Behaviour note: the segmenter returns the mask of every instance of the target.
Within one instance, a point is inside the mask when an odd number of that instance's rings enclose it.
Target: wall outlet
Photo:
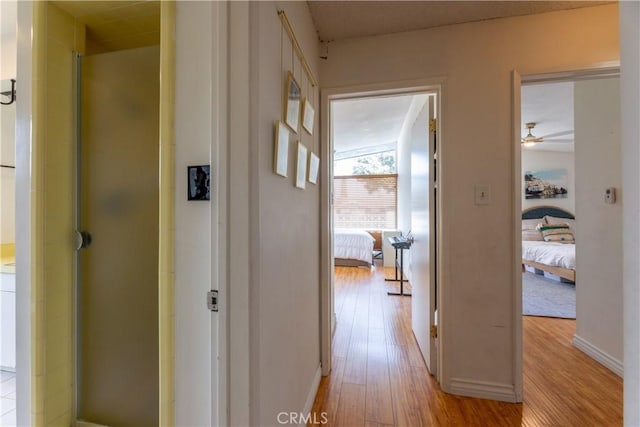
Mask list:
[[[488,205],[490,201],[490,190],[489,186],[483,185],[476,185],[475,188],[475,204],[478,205]]]

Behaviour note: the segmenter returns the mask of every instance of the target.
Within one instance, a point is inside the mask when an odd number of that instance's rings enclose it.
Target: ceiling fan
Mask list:
[[[573,139],[563,139],[553,138],[555,137],[567,135],[572,135],[574,131],[570,130],[556,133],[540,137],[536,137],[532,132],[536,125],[536,122],[529,122],[525,124],[525,127],[528,131],[527,135],[521,139],[522,146],[527,147],[531,147],[539,143],[545,142],[564,143],[569,143],[573,142]]]
[[[536,144],[544,141],[544,138],[540,137],[535,137],[532,133],[532,129],[535,127],[536,123],[534,122],[530,122],[525,124],[525,128],[528,130],[528,134],[524,137],[521,140],[522,145],[526,147],[530,147]]]

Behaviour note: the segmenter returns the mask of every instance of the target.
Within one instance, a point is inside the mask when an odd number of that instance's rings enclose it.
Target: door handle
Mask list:
[[[75,234],[75,246],[76,250],[81,250],[79,249],[87,248],[91,245],[92,241],[92,237],[90,233],[86,231],[76,231]]]

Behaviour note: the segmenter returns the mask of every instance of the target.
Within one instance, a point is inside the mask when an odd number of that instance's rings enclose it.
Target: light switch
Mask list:
[[[476,185],[475,188],[475,204],[478,205],[488,205],[490,201],[490,191],[489,186],[483,185]]]
[[[605,203],[610,204],[615,204],[616,200],[616,189],[613,187],[605,189]]]

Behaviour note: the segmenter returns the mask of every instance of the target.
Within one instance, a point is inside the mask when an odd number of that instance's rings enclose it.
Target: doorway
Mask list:
[[[323,375],[328,375],[331,369],[332,345],[333,333],[336,329],[336,302],[334,298],[334,273],[335,269],[334,248],[334,228],[337,224],[334,214],[339,195],[333,185],[336,165],[334,154],[336,150],[333,139],[336,131],[335,104],[358,100],[369,100],[384,97],[390,98],[410,95],[416,98],[423,96],[422,102],[416,102],[412,110],[413,118],[403,121],[406,133],[403,137],[410,141],[416,120],[423,110],[428,118],[430,104],[433,118],[438,117],[441,99],[440,94],[441,82],[430,82],[422,86],[394,87],[390,85],[367,88],[367,90],[331,90],[323,92],[322,114],[323,126],[326,130],[323,157],[325,171],[322,183],[323,187],[321,208],[323,215],[321,251],[322,255],[321,282],[328,285],[323,286],[321,302],[322,324],[321,346]],[[413,334],[428,335],[422,342],[427,344],[420,357],[429,365],[434,357],[430,370],[435,376],[441,371],[438,367],[442,359],[437,358],[436,339],[437,316],[435,311],[436,303],[436,284],[436,268],[429,268],[426,275],[434,274],[434,280],[424,282],[425,291],[417,294],[424,299],[417,309],[426,311],[425,316],[415,316],[429,323],[422,329],[409,326],[409,330],[413,329]],[[436,178],[441,173],[429,159],[435,161],[436,144],[435,131],[433,140],[429,138],[429,122],[427,118],[422,128],[424,135],[425,153],[432,152],[414,167],[416,172],[425,172],[424,176],[434,178],[427,181],[434,198],[422,209],[429,214],[425,224],[429,230],[425,234],[430,237],[437,235],[436,230],[440,229],[439,221],[435,217],[436,208],[430,210],[428,205],[440,208],[441,201],[434,191]],[[406,237],[412,229],[411,184],[412,175],[411,166],[413,154],[410,142],[403,147],[404,152],[398,157],[398,168],[402,163],[407,168],[403,171],[398,170],[398,195],[396,200],[399,213],[401,203],[405,208],[402,218],[407,218],[402,225]],[[382,255],[386,260],[377,261],[382,269],[391,260],[391,266],[395,265],[395,252],[392,248],[389,255]],[[399,221],[393,230],[379,230],[382,243],[392,235],[381,236],[385,232],[400,235]],[[435,267],[435,249],[431,253],[427,251],[419,254],[428,258],[426,265]],[[411,276],[411,262],[408,258],[403,274]],[[388,282],[389,291],[398,291],[399,283],[392,284]],[[362,147],[352,149],[353,154],[361,154]],[[435,238],[428,245],[436,245]],[[410,287],[415,290],[416,282]],[[434,248],[441,247],[439,242]],[[386,298],[397,298],[390,295]],[[413,305],[410,299],[407,304]]]
[[[519,322],[516,354],[523,351],[524,399],[532,399],[535,389],[546,389],[550,393],[560,393],[554,399],[562,400],[562,385],[551,380],[557,377],[552,371],[560,366],[534,352],[541,337],[559,342],[555,350],[565,352],[554,359],[571,360],[584,370],[592,369],[602,376],[601,383],[612,387],[606,394],[614,397],[622,393],[615,384],[622,375],[622,281],[621,275],[622,222],[620,201],[617,197],[621,180],[620,168],[619,106],[618,69],[602,69],[557,74],[522,77],[514,73],[516,147],[514,160],[516,176],[516,251],[523,264],[514,278],[520,301],[516,301],[516,313]],[[530,313],[526,299],[540,296],[541,287],[548,288],[556,295],[559,288],[570,288],[574,300],[573,315]],[[556,100],[545,108],[543,104],[531,109],[529,95],[548,90],[547,99],[567,93],[572,109],[567,115],[572,125],[563,129],[543,129],[543,123],[551,124],[565,113],[556,110],[563,103]],[[556,245],[562,250],[573,247],[571,265],[554,265],[553,261],[564,262],[565,258],[553,252],[545,259],[533,259],[537,245]],[[548,305],[554,306],[560,299],[546,298]],[[530,146],[548,147],[532,154]],[[619,412],[614,404],[607,409],[611,415]],[[537,285],[533,291],[526,288],[533,279]],[[526,116],[538,108],[539,118]],[[603,405],[617,400],[602,398]],[[532,211],[538,211],[545,215],[531,215]],[[532,228],[527,223],[539,224]],[[607,226],[606,237],[601,238]]]

